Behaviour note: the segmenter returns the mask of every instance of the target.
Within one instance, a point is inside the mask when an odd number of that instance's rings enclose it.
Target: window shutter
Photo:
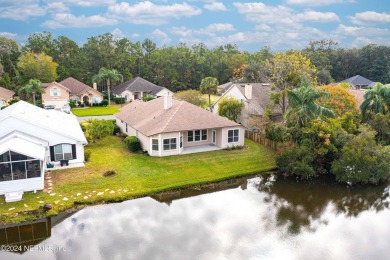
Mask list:
[[[53,163],[55,161],[54,148],[54,146],[50,146],[50,159]]]
[[[74,144],[72,144],[72,155],[73,159],[76,159],[77,158],[76,149],[76,145]]]

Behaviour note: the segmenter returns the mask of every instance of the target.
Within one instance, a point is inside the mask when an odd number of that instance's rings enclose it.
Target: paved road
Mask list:
[[[85,121],[89,119],[106,119],[111,120],[116,118],[112,115],[107,115],[105,116],[91,116],[81,117],[77,117],[78,121],[81,122]]]

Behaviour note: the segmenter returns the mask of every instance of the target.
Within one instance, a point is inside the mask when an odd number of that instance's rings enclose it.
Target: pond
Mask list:
[[[121,203],[88,207],[75,213],[60,221],[58,219],[46,220],[46,225],[40,224],[48,238],[30,242],[32,246],[20,253],[0,252],[0,259],[243,259],[388,259],[390,252],[390,230],[389,189],[388,185],[347,187],[324,179],[309,182],[297,181],[293,178],[276,177],[272,175],[262,175],[248,179],[237,179],[157,196],[153,198],[147,197]],[[51,231],[44,230],[48,225],[52,225]],[[27,228],[19,226],[19,230]]]

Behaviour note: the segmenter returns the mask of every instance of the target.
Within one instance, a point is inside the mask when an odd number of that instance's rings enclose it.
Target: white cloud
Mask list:
[[[224,23],[212,23],[214,24],[209,24],[205,29],[204,27],[204,31],[209,32],[207,33],[212,33],[224,31],[234,31],[235,29],[233,25],[232,24]]]
[[[111,33],[114,37],[116,39],[121,39],[126,37],[124,33],[118,28],[116,28],[112,31],[111,32]]]
[[[0,32],[0,37],[13,38],[17,36],[17,35],[16,33],[4,32]]]
[[[372,11],[365,11],[367,12],[358,13],[354,14],[356,15],[352,17],[349,17],[352,22],[352,23],[360,25],[378,23],[390,23],[390,14],[388,13],[380,13]]]
[[[112,5],[116,3],[116,0],[63,0],[59,3],[67,3],[75,5],[83,6],[88,7],[93,6],[97,6]],[[56,0],[46,0],[46,2],[53,3],[58,3],[58,1]]]
[[[167,34],[159,29],[157,29],[152,32],[152,33],[148,35],[150,38],[158,41],[163,44],[167,44],[167,43],[171,42],[171,40]]]
[[[157,5],[149,1],[146,1],[131,5],[125,2],[108,7],[108,14],[109,16],[135,24],[160,25],[168,22],[169,19],[173,18],[178,19],[184,17],[189,17],[198,15],[203,12],[198,8],[190,5],[186,3],[179,4],[165,5]]]
[[[259,23],[280,23],[291,24],[293,21],[292,9],[284,6],[268,6],[260,2],[254,3],[240,3],[236,2],[232,4],[237,8],[239,13],[245,15],[245,18],[249,21]]]
[[[256,25],[255,28],[256,30],[263,31],[272,31],[272,29],[269,25],[265,24],[258,24],[260,25]]]
[[[51,3],[48,3],[46,9],[48,12],[61,13],[69,12],[71,10],[66,6],[65,6],[63,2],[55,2]]]
[[[98,27],[117,24],[117,21],[114,19],[110,19],[99,15],[87,16],[82,15],[80,16],[76,16],[72,14],[68,13],[58,13],[52,16],[52,20],[47,21],[42,24],[42,26],[52,29],[61,28],[81,28]]]
[[[134,33],[130,36],[133,38],[139,38],[140,36],[140,34],[136,33]]]
[[[206,9],[212,11],[226,11],[228,10],[224,4],[220,2],[210,2],[212,3],[205,4],[204,7]]]
[[[31,17],[37,17],[44,16],[46,13],[45,9],[39,6],[38,4],[34,3],[29,3],[34,1],[27,1],[30,2],[23,5],[24,4],[13,5],[5,7],[0,7],[0,18],[3,18],[15,20],[19,20],[23,21],[27,20]]]
[[[175,35],[188,38],[193,37],[196,35],[198,36],[202,35],[206,35],[210,37],[216,37],[217,33],[224,32],[228,32],[235,31],[235,27],[231,24],[223,23],[212,23],[214,24],[210,24],[206,27],[198,29],[191,29],[183,26],[179,27],[172,27],[170,30],[171,33]]]
[[[368,36],[390,36],[390,31],[389,29],[385,29],[369,27],[360,27],[346,26],[342,24],[340,25],[339,25],[335,31],[335,33],[342,35],[357,36],[363,35]]]
[[[355,0],[314,0],[316,1],[310,0],[286,0],[286,3],[291,4],[304,5],[317,6],[322,5],[326,5],[342,3],[355,3]]]
[[[298,14],[294,17],[299,21],[305,21],[324,22],[331,22],[340,21],[339,17],[334,13],[332,12],[325,12],[327,13],[312,11],[306,11],[303,13]]]

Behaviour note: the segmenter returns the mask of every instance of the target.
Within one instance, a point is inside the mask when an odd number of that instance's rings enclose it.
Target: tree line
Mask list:
[[[168,46],[158,47],[151,39],[146,39],[142,42],[131,42],[128,38],[117,39],[110,33],[88,38],[82,46],[62,35],[55,39],[50,32],[32,33],[23,47],[12,39],[0,37],[0,85],[7,88],[16,90],[25,84],[33,77],[43,82],[60,81],[71,76],[91,86],[93,77],[98,74],[101,68],[114,69],[120,73],[125,81],[137,76],[174,91],[178,91],[198,88],[205,77],[215,77],[220,84],[233,80],[241,80],[249,82],[263,82],[269,78],[263,68],[266,62],[270,60],[279,53],[274,53],[268,48],[263,48],[253,53],[240,50],[237,45],[229,44],[209,49],[204,43],[195,44],[191,46],[181,43],[176,46]],[[386,83],[390,81],[390,46],[367,45],[361,48],[342,48],[332,40],[311,41],[307,47],[299,51],[317,68],[317,77],[318,83],[323,84],[340,81],[349,77],[359,74],[372,80]],[[40,60],[38,65],[31,66],[31,60]],[[289,54],[294,51],[288,51],[284,54]],[[101,87],[106,88],[103,82]]]

